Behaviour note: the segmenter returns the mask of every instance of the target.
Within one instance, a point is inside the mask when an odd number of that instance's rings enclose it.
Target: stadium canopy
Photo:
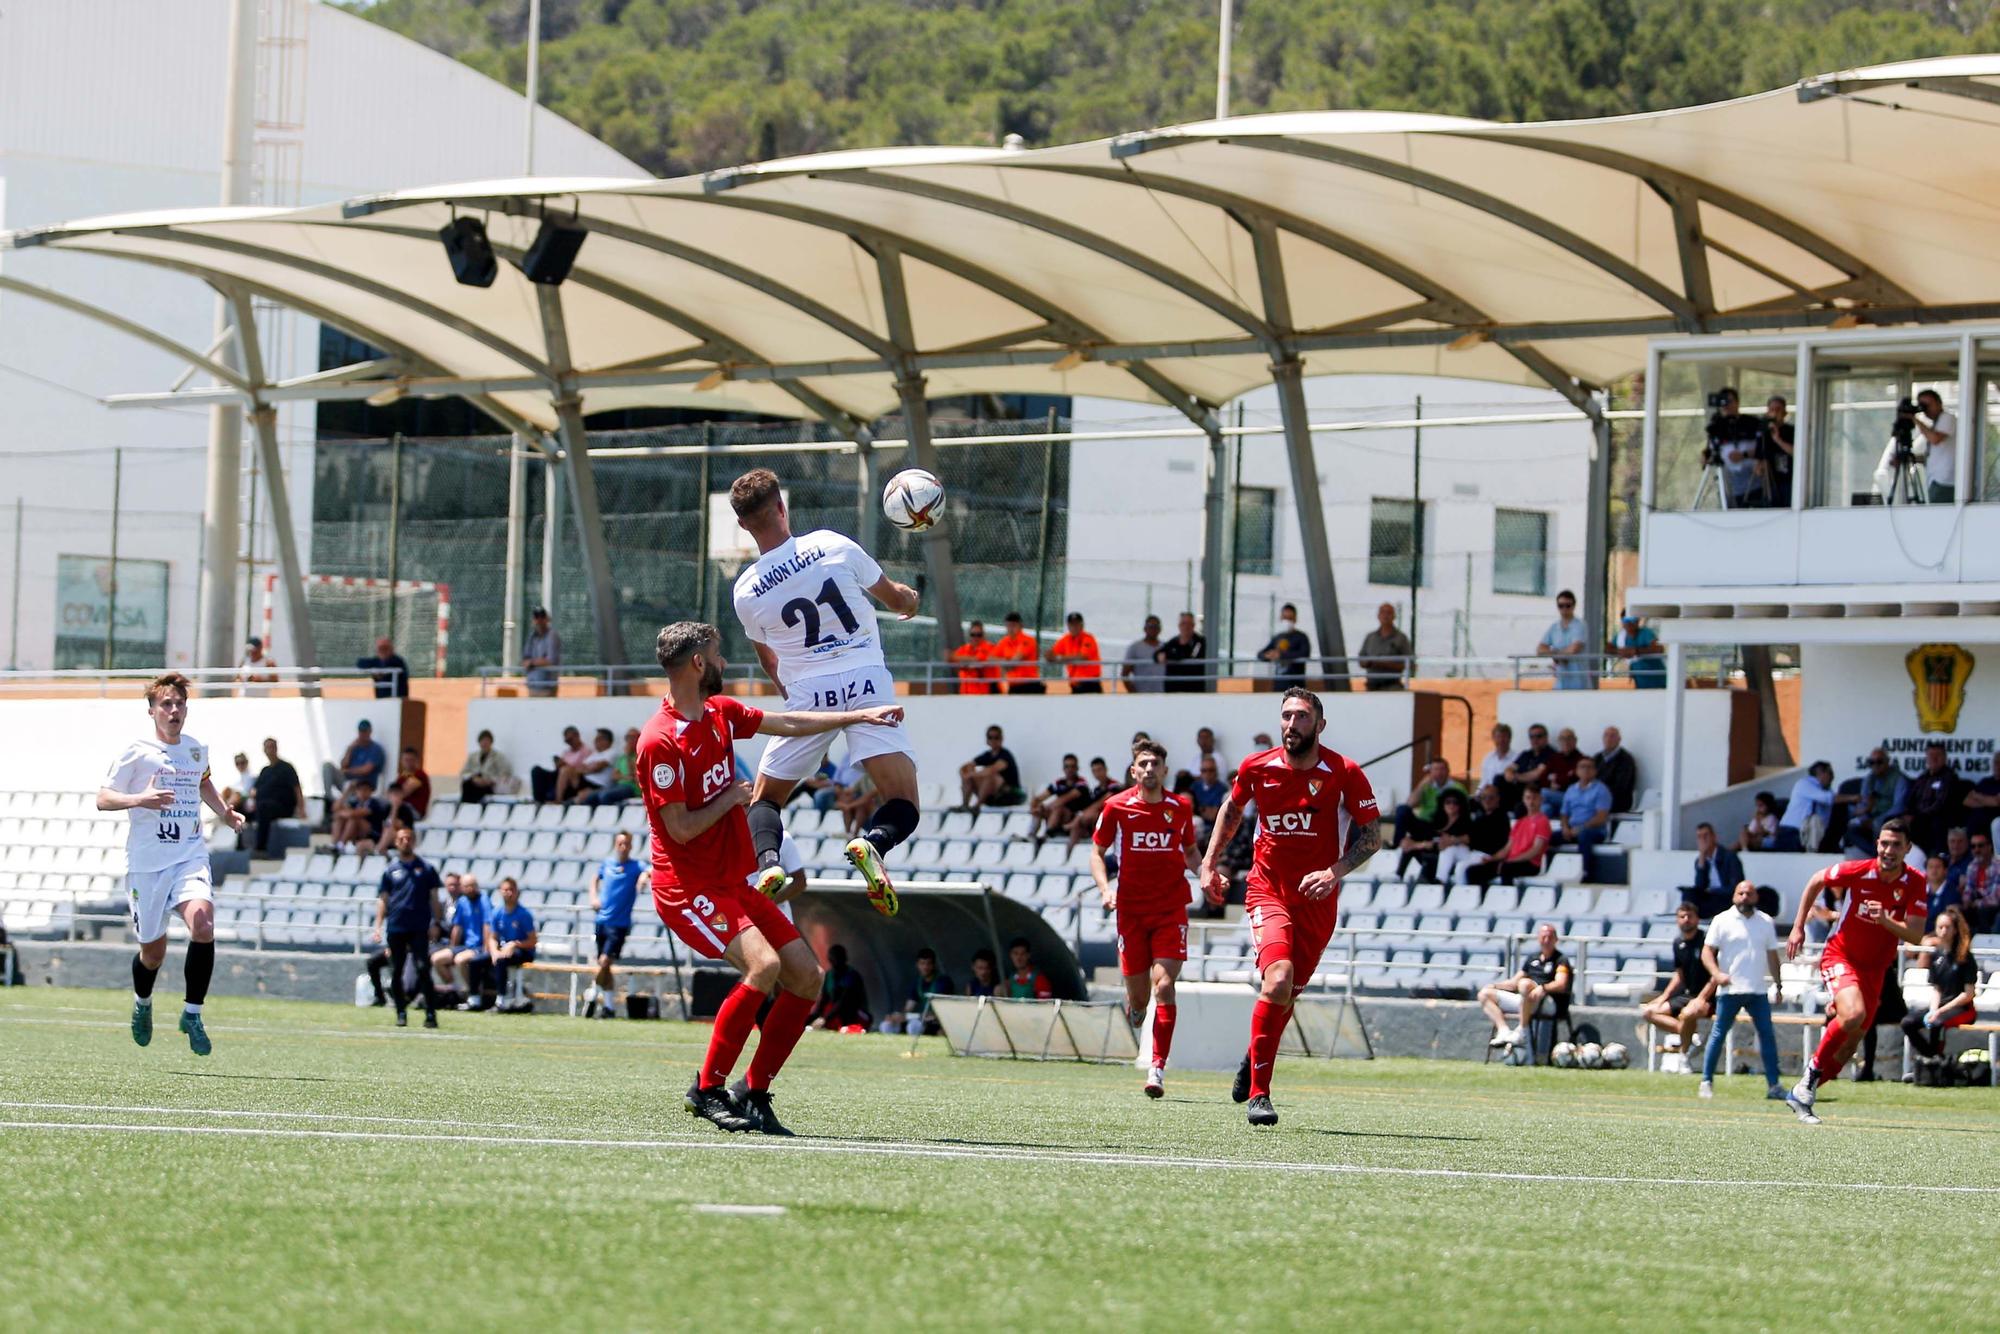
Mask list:
[[[2000,316],[2000,188],[1992,151],[2000,125],[2000,55],[1861,68],[1723,104],[1602,120],[1513,124],[1399,113],[1311,111],[1204,122],[1040,150],[928,147],[828,153],[652,182],[529,179],[437,186],[294,210],[195,209],[100,218],[0,236],[0,245],[117,256],[198,276],[236,300],[243,328],[257,296],[342,328],[386,353],[384,360],[280,383],[266,381],[245,338],[220,358],[123,325],[212,373],[218,386],[177,396],[243,399],[261,421],[283,400],[459,395],[566,459],[605,661],[622,657],[582,417],[609,408],[672,406],[822,419],[869,450],[868,422],[901,408],[918,464],[934,467],[925,398],[986,391],[1099,396],[1169,404],[1220,440],[1217,405],[1266,382],[1278,387],[1321,653],[1345,655],[1300,377],[1355,372],[1439,375],[1553,387],[1598,424],[1587,559],[1602,563],[1607,461],[1597,388],[1642,366],[1650,337]],[[456,283],[437,233],[465,214],[480,218],[502,266],[491,288]],[[530,284],[515,267],[547,222],[589,232],[564,284]],[[948,642],[960,632],[946,532],[926,542],[933,592]],[[82,304],[1,276],[0,289]],[[1204,558],[1220,571],[1215,521]]]

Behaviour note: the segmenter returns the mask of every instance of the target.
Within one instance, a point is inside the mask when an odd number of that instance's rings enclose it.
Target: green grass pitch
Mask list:
[[[1276,1130],[1251,1133],[1220,1075],[1170,1072],[1166,1100],[1146,1101],[1131,1069],[954,1059],[935,1041],[808,1034],[776,1089],[800,1141],[721,1136],[680,1108],[707,1027],[451,1014],[440,1033],[390,1029],[388,1011],[222,998],[208,1008],[214,1056],[188,1053],[167,978],[152,1048],[130,1042],[122,994],[0,990],[0,1320],[13,1329],[573,1328],[1047,1329],[1128,1327],[1269,1329],[1960,1328],[1986,1323],[1993,1287],[1989,1223],[2000,1214],[2000,1091],[1841,1085],[1825,1099],[1826,1125],[1803,1128],[1751,1078],[1726,1079],[1714,1104],[1697,1103],[1692,1078],[1401,1061],[1279,1064]]]

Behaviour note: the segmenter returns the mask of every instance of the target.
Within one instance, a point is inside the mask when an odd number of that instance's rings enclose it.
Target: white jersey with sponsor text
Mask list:
[[[793,537],[760,557],[737,577],[733,596],[734,608],[749,638],[770,648],[778,658],[780,676],[789,692],[796,679],[884,664],[874,605],[865,590],[883,578],[880,565],[854,541],[831,530],[817,530]]]
[[[120,793],[137,794],[157,785],[174,793],[172,806],[164,812],[139,807],[129,810],[128,869],[134,872],[156,871],[209,856],[200,823],[202,781],[209,775],[209,749],[183,731],[179,741],[170,745],[153,736],[133,742],[120,754],[107,775],[104,786]]]

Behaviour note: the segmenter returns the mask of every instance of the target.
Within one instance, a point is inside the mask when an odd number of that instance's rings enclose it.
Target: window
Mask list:
[[[1273,488],[1239,486],[1237,490],[1234,553],[1234,569],[1237,574],[1268,575],[1274,573],[1274,543],[1276,492]]]
[[[1372,584],[1406,587],[1423,583],[1422,572],[1416,568],[1416,556],[1423,534],[1423,507],[1411,500],[1378,498],[1371,501],[1368,580]]]
[[[1544,595],[1547,591],[1547,564],[1549,515],[1543,512],[1495,508],[1494,517],[1494,556],[1492,590],[1496,594]]]

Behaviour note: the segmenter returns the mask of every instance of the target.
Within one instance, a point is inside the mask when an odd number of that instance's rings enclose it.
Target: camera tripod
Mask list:
[[[1928,504],[1926,480],[1912,452],[1906,445],[1896,449],[1891,465],[1890,485],[1884,497],[1884,504]]]
[[[1697,510],[1703,508],[1712,486],[1719,509],[1728,510],[1736,507],[1722,463],[1714,450],[1705,451],[1702,475],[1690,508]]]

